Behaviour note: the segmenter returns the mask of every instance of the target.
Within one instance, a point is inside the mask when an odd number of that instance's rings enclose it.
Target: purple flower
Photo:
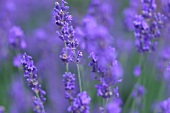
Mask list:
[[[162,113],[170,113],[170,98],[168,98],[168,99],[161,102],[160,105]]]
[[[88,11],[89,15],[95,16],[98,21],[103,25],[109,27],[111,27],[112,26],[114,21],[113,20],[113,15],[112,17],[113,13],[113,9],[110,1],[108,0],[105,1],[101,0],[91,0],[91,3],[90,3]],[[101,15],[102,14],[104,15]]]
[[[20,61],[22,56],[20,55],[22,54],[19,54],[15,56],[13,60],[13,65],[16,67],[20,67],[21,65],[21,61]]]
[[[65,72],[65,74],[63,76],[63,81],[65,85],[66,94],[65,92],[66,97],[65,95],[66,99],[67,99],[71,101],[73,100],[73,94],[72,96],[73,91],[75,88],[75,79],[76,81],[75,76],[74,74],[71,74],[71,72]]]
[[[46,100],[46,98],[44,97],[46,94],[47,93],[43,90],[42,90],[41,86],[38,82],[37,77],[37,70],[35,66],[34,67],[34,63],[31,56],[28,56],[25,52],[22,57],[21,62],[23,66],[24,76],[26,79],[28,86],[33,90],[36,95],[36,96],[39,95],[39,97],[36,97],[33,102],[35,101],[35,103],[39,103],[37,102],[41,101],[42,106],[43,104]],[[39,108],[37,107],[35,105],[35,109],[37,108],[37,111],[40,111],[38,110]],[[42,111],[40,112],[45,112],[43,108],[43,110],[39,109]]]
[[[39,113],[45,113],[44,109],[43,111],[44,108],[42,107],[44,107],[39,97],[38,99],[35,95],[33,98],[33,104],[34,110],[33,108],[34,112]]]
[[[109,85],[107,85],[107,84],[103,82],[103,83],[95,85],[95,87],[97,90],[97,95],[102,97],[105,98],[109,98],[113,95],[113,91],[110,90]]]
[[[126,30],[130,31],[134,30],[133,19],[134,21],[134,14],[135,16],[138,12],[139,8],[139,2],[140,4],[139,0],[135,1],[137,0],[129,0],[129,7],[124,10],[123,13],[124,18],[123,22],[125,26]]]
[[[76,60],[73,60],[77,63],[80,62],[81,58],[80,56],[74,55],[75,51],[79,44],[78,39],[74,37],[75,32],[73,27],[71,23],[72,19],[72,17],[67,10],[69,9],[69,7],[64,5],[68,3],[64,0],[62,0],[62,4],[61,5],[57,2],[56,2],[54,10],[54,15],[53,13],[57,26],[58,24],[59,29],[57,31],[58,37],[64,42],[65,46],[60,57],[61,58],[63,62],[67,63],[72,62],[74,57],[77,56]],[[79,54],[77,55],[81,55],[83,54]],[[74,54],[72,55],[71,55],[72,53]]]
[[[69,112],[78,113],[89,113],[89,106],[91,98],[89,97],[86,91],[82,91],[84,92],[80,92],[77,96],[76,99],[75,97],[71,105],[68,109]]]
[[[155,11],[156,7],[155,1],[153,0],[142,0],[142,15],[137,15],[133,23],[135,28],[134,30],[134,34],[136,38],[136,42],[135,43],[139,52],[147,52],[154,51],[156,46],[158,42],[157,42],[161,35],[161,31],[164,27],[165,23],[167,19],[164,15],[158,12],[158,13]]]
[[[141,70],[139,66],[135,66],[133,72],[133,73],[135,77],[139,77],[141,73]]]
[[[122,111],[120,106],[122,102],[121,101],[119,98],[114,98],[116,99],[112,99],[114,100],[108,104],[107,103],[106,109],[107,113],[121,113],[121,111]]]
[[[20,27],[14,26],[9,30],[9,44],[13,47],[17,49],[25,49],[26,48],[26,44],[24,38],[23,39],[24,35],[24,34]]]
[[[0,113],[4,113],[5,112],[5,108],[2,106],[0,106]]]
[[[156,5],[155,0],[141,0],[142,2],[142,13],[145,18],[150,18],[151,17],[153,13],[156,8]]]
[[[20,76],[19,77],[15,76],[14,76],[12,81],[11,83],[11,87],[9,93],[10,91],[10,96],[12,97],[11,100],[10,112],[15,113],[21,112],[25,112],[30,110],[31,96],[29,92],[25,89],[23,80],[22,80]],[[28,98],[25,98],[26,97]]]
[[[67,47],[65,48],[64,49],[63,47],[62,52],[60,56],[60,59],[65,63],[69,63],[74,61],[74,55],[71,49]]]
[[[132,98],[135,98],[136,102],[136,104],[140,104],[142,98],[146,92],[145,88],[144,87],[144,86],[137,84],[136,84],[134,89],[133,90],[131,94]]]
[[[60,5],[57,1],[55,4],[54,13],[54,17],[56,22],[55,23],[59,26],[63,27],[66,23],[68,23],[72,20],[72,16],[68,14],[70,13],[66,11],[70,8],[69,7],[64,5],[68,3],[64,0],[62,0],[62,5]]]

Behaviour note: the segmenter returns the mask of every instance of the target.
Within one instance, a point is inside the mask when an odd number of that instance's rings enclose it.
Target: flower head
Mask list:
[[[160,105],[162,112],[163,113],[170,113],[170,98],[168,98],[168,99],[161,102]]]
[[[9,30],[9,44],[13,47],[17,49],[25,49],[26,48],[26,44],[24,38],[23,39],[24,35],[24,34],[20,27],[14,26]]]
[[[71,100],[73,100],[73,94],[72,96],[73,91],[75,88],[75,82],[76,78],[75,80],[75,75],[70,72],[65,72],[65,74],[63,76],[63,81],[65,85],[65,89],[66,91],[65,95],[66,99]]]
[[[91,98],[89,97],[86,91],[82,91],[84,92],[80,92],[77,96],[73,101],[72,104],[68,109],[69,112],[78,113],[89,113],[89,106]]]

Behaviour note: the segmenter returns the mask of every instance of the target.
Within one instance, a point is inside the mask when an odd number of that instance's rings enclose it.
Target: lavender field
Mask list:
[[[0,0],[0,113],[170,113],[170,0],[40,0]]]

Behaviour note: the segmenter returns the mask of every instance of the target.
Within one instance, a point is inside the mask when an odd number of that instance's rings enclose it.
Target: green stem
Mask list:
[[[107,97],[105,104],[104,113],[108,113],[106,111],[107,104],[109,100]]]
[[[76,64],[77,68],[78,76],[79,84],[80,92],[82,92],[82,88],[81,77],[79,64],[78,63]]]

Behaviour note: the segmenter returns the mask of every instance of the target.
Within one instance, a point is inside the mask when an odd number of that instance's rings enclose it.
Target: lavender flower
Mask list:
[[[134,34],[136,38],[136,42],[135,43],[139,52],[147,52],[154,51],[157,44],[158,38],[160,38],[161,34],[161,29],[163,29],[165,23],[167,18],[166,17],[166,16],[160,13],[155,12],[156,6],[155,1],[153,0],[142,0],[142,15],[137,15],[135,18],[134,22],[135,31],[134,29]]]
[[[4,113],[5,112],[5,108],[2,106],[0,106],[0,113]]]
[[[135,16],[138,12],[139,6],[138,8],[139,4],[139,0],[129,0],[129,7],[126,8],[123,12],[124,19],[123,22],[125,26],[126,30],[131,31],[135,30],[134,29],[133,22],[134,18],[134,14]]]
[[[99,22],[103,25],[107,27],[111,27],[112,26],[114,21],[113,20],[113,16],[112,18],[113,13],[113,9],[111,5],[111,2],[108,0],[105,1],[101,0],[91,0],[91,3],[90,3],[88,11],[89,15],[95,16]],[[101,15],[102,14],[104,15]]]
[[[63,81],[65,85],[65,89],[66,91],[65,95],[66,99],[68,99],[70,101],[74,100],[73,99],[73,94],[72,96],[73,91],[75,88],[75,75],[73,74],[70,73],[72,72],[65,72],[65,74],[63,76]]]
[[[117,113],[121,113],[121,109],[120,105],[122,104],[121,100],[118,98],[114,98],[116,99],[112,99],[114,100],[108,104],[107,105],[106,109],[107,113],[114,113],[112,112]]]
[[[28,85],[31,89],[36,95],[33,99],[33,102],[35,106],[34,107],[34,111],[36,111],[38,113],[45,113],[44,109],[43,104],[46,100],[46,98],[44,97],[46,93],[43,89],[42,91],[41,85],[38,83],[36,71],[37,71],[36,66],[35,68],[34,63],[31,56],[29,56],[25,53],[26,54],[23,54],[21,61],[21,62],[23,66],[24,76],[26,79]]]
[[[160,104],[161,110],[162,112],[160,113],[169,113],[170,111],[170,98],[168,98],[168,99],[161,102]]]
[[[20,60],[22,56],[20,55],[22,54],[19,54],[15,56],[13,60],[13,65],[16,67],[20,67],[21,65],[21,64]]]
[[[88,95],[86,91],[82,91],[84,92],[80,92],[77,96],[76,99],[75,97],[72,103],[72,104],[68,109],[69,112],[78,113],[89,113],[89,104],[91,99]]]
[[[10,29],[9,34],[9,44],[13,47],[17,49],[25,49],[26,48],[26,44],[24,39],[23,38],[24,34],[20,27],[14,26]]]
[[[28,113],[29,109],[30,109],[31,97],[30,93],[26,90],[28,89],[25,89],[23,79],[22,81],[21,76],[19,76],[13,75],[13,79],[11,85],[10,92],[9,90],[10,94],[10,96],[13,98],[10,100],[13,100],[9,103],[11,103],[10,110],[10,112],[14,113],[23,112]],[[25,98],[26,97],[28,98]]]
[[[136,84],[134,89],[133,90],[131,94],[132,98],[134,98],[137,105],[139,105],[141,102],[142,97],[143,97],[146,92],[145,88],[144,87],[144,86],[137,84]]]
[[[64,5],[68,3],[64,0],[62,0],[62,4],[61,5],[57,2],[55,3],[54,14],[53,13],[57,26],[58,24],[59,30],[57,32],[59,38],[64,42],[65,46],[62,53],[65,53],[61,55],[60,56],[60,57],[64,63],[69,63],[69,61],[74,61],[75,63],[79,63],[81,59],[80,57],[74,54],[76,54],[76,48],[77,48],[79,44],[78,39],[74,37],[75,32],[72,25],[71,26],[72,17],[67,10],[69,9],[69,7]],[[74,55],[69,57],[70,54],[68,53],[74,53],[72,54]],[[79,57],[79,58],[75,58],[76,57],[75,56]],[[77,59],[75,60],[73,60],[73,58]]]
[[[135,66],[133,72],[133,73],[135,77],[139,77],[141,73],[141,70],[139,66]]]

